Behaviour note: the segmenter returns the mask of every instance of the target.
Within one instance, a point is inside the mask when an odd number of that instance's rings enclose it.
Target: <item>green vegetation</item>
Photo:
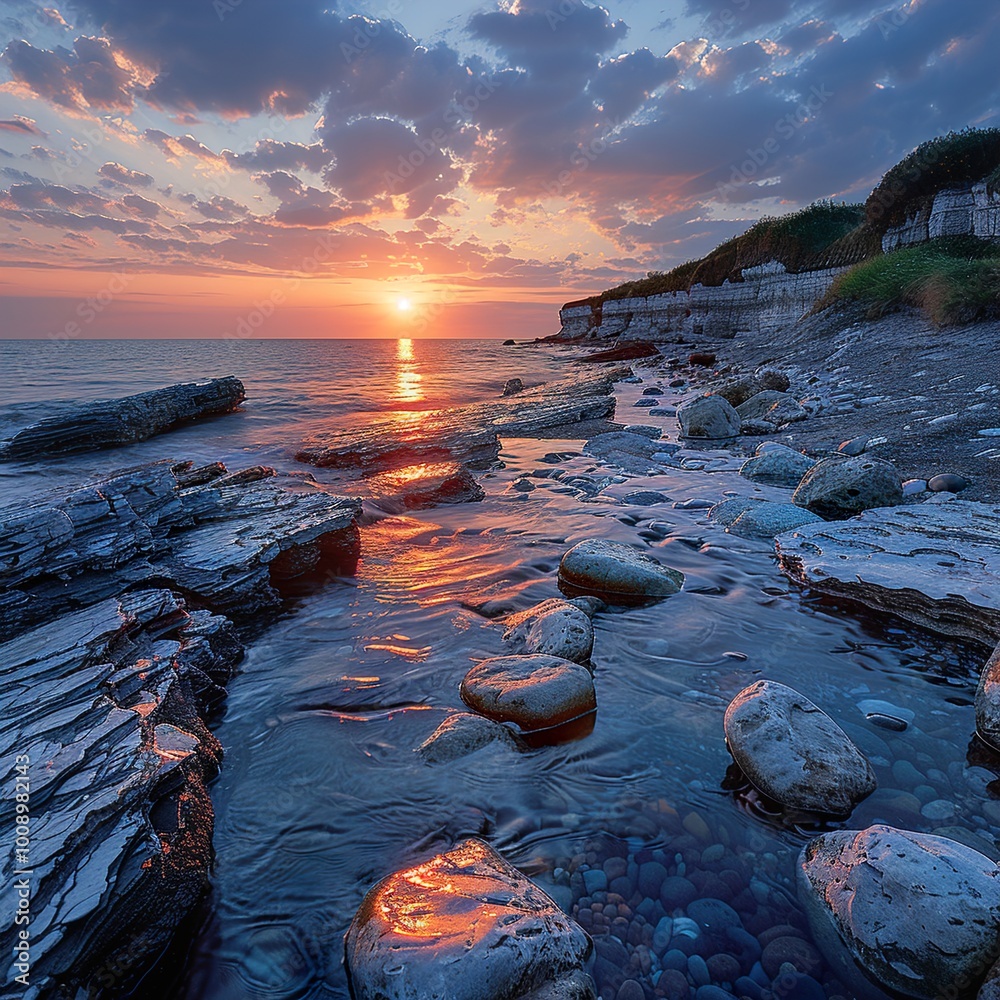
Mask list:
[[[924,142],[886,173],[867,200],[865,207],[866,224],[882,236],[890,227],[902,224],[907,217],[929,208],[935,195],[943,189],[975,183],[1000,168],[1000,128],[978,129],[969,128]]]
[[[715,287],[727,280],[742,281],[742,270],[777,260],[793,273],[831,266],[831,249],[843,243],[864,222],[863,206],[820,201],[787,217],[761,219],[743,234],[725,242],[702,259],[686,263],[668,272],[650,272],[647,277],[615,287],[585,302],[591,304],[601,301],[687,290],[696,283]],[[836,262],[851,263],[864,258],[856,255],[842,260],[842,253],[854,251],[847,243],[835,256]]]
[[[869,318],[875,318],[908,306],[920,309],[936,325],[945,326],[1000,317],[1000,245],[970,237],[940,239],[873,258],[855,266],[838,277],[827,294],[817,305],[817,311],[840,302],[855,301],[867,305]]]

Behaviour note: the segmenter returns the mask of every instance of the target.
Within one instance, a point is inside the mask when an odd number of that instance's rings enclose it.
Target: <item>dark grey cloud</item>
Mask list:
[[[47,133],[38,127],[35,120],[19,115],[15,115],[9,119],[0,119],[0,131],[12,132],[16,134],[22,134],[43,137],[47,137]]]

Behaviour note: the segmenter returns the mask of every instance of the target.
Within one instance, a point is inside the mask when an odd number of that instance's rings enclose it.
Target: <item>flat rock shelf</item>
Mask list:
[[[809,523],[775,538],[780,567],[791,579],[821,593],[852,600],[911,621],[935,632],[958,637],[992,648],[1000,637],[1000,506],[952,499],[869,510],[847,521]]]
[[[18,868],[31,866],[31,992],[25,996],[97,996],[109,978],[123,988],[154,961],[205,891],[212,854],[213,809],[206,785],[218,768],[222,749],[207,727],[244,652],[241,626],[282,605],[285,587],[311,575],[351,573],[358,557],[357,501],[332,495],[302,480],[279,484],[264,466],[229,475],[221,462],[197,469],[162,462],[140,467],[63,495],[0,512],[0,674],[5,694],[0,710],[5,783],[14,789],[18,764],[30,763],[30,854],[7,856],[2,875],[12,881]],[[10,982],[18,929],[12,906],[0,922],[1,968]],[[15,813],[8,809],[0,821],[4,841],[14,844]]]

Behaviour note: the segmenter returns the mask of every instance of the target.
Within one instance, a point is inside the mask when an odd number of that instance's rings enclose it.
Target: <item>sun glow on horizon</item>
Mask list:
[[[402,296],[396,299],[396,307],[399,312],[404,313],[410,312],[413,308],[413,303],[411,299],[404,296]]]

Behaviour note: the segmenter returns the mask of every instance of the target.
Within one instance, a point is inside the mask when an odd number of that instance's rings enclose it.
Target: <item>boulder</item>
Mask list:
[[[789,447],[771,444],[759,446],[755,456],[744,463],[740,470],[742,476],[755,483],[790,488],[797,487],[803,476],[815,465],[816,461]]]
[[[381,509],[391,513],[432,508],[440,505],[479,502],[485,499],[485,492],[469,469],[463,465],[451,462],[423,464],[386,472],[372,478],[369,484],[375,496],[376,505]]]
[[[763,390],[771,390],[781,392],[787,392],[790,386],[790,380],[787,374],[774,369],[765,369],[758,370],[755,376],[758,380]]]
[[[867,511],[847,521],[807,525],[775,539],[780,569],[794,581],[836,598],[847,598],[873,610],[895,615],[932,631],[972,641],[992,650],[1000,638],[1000,505],[949,499],[942,503],[913,504]]]
[[[722,397],[734,407],[737,408],[755,395],[763,391],[765,387],[758,378],[751,376],[743,376],[731,380],[715,390],[715,394]]]
[[[791,688],[773,681],[761,680],[744,689],[732,701],[725,712],[724,725],[728,748],[740,768],[758,790],[787,808],[844,817],[877,787],[875,775],[867,759],[833,720],[807,698]]]
[[[559,567],[559,586],[563,592],[572,597],[588,593],[599,597],[610,604],[626,604],[653,598],[661,598],[677,593],[683,585],[683,574],[660,564],[648,554],[623,543],[602,539],[589,539],[576,544],[564,554]]]
[[[62,409],[57,413],[19,431],[8,441],[0,444],[0,461],[27,460],[125,445],[141,441],[193,420],[232,412],[245,400],[243,383],[233,375],[201,382],[179,384],[117,399],[95,401]]]
[[[367,893],[345,936],[345,963],[353,1000],[520,1000],[560,980],[577,978],[592,946],[585,932],[546,895],[485,843],[472,839],[415,867],[389,875]],[[539,992],[538,997],[557,997],[561,994]],[[563,997],[583,997],[587,994],[568,992]]]
[[[828,520],[845,519],[868,509],[898,505],[903,501],[902,480],[896,468],[890,463],[863,455],[853,457],[824,459],[806,472],[792,497],[792,502],[808,509]]]
[[[561,599],[550,599],[524,611],[510,615],[505,620],[504,642],[515,652],[548,654],[581,663],[588,663],[593,648],[594,632],[589,615],[579,607]]]
[[[810,523],[819,522],[824,523],[819,516],[791,503],[766,502],[754,505],[741,513],[732,521],[727,530],[731,533],[743,537],[771,538]]]
[[[854,985],[860,968],[880,989],[923,1000],[970,995],[1000,952],[1000,867],[977,851],[946,838],[875,825],[863,831],[837,831],[824,834],[809,842],[800,855],[797,872],[799,895],[808,916],[813,935],[838,977]],[[857,995],[868,994],[863,981],[856,985]]]
[[[737,407],[737,412],[743,421],[764,421],[776,427],[805,419],[809,414],[791,394],[764,389]]]
[[[523,391],[525,387],[523,381],[519,378],[510,378],[505,383],[502,392],[502,396],[505,397],[517,394]]]
[[[463,712],[449,715],[416,750],[427,762],[432,764],[449,763],[473,753],[487,745],[498,743],[513,748],[517,744],[507,728],[482,716]]]
[[[712,506],[708,512],[709,518],[728,528],[744,513],[754,508],[765,505],[769,502],[761,498],[740,496],[730,498]]]
[[[682,436],[693,438],[702,438],[718,440],[735,437],[740,434],[741,422],[739,414],[725,399],[717,395],[705,395],[686,402],[677,410],[677,416],[681,429]]]
[[[995,750],[1000,751],[1000,644],[998,644],[984,666],[980,676],[975,698],[976,729],[980,737]]]
[[[475,711],[498,722],[512,723],[526,734],[559,727],[595,712],[597,706],[592,674],[585,666],[559,657],[542,654],[525,654],[495,657],[482,661],[467,672],[461,684],[460,693],[464,702]]]

